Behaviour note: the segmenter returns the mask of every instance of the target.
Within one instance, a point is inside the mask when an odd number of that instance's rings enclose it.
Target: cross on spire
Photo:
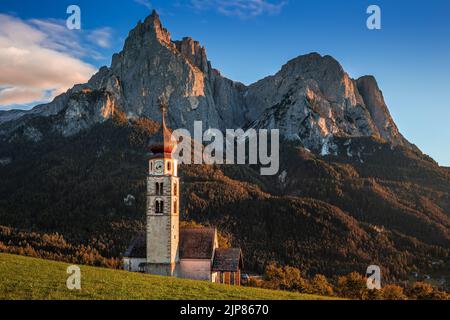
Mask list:
[[[162,113],[162,123],[164,130],[166,127],[165,118],[168,111],[169,106],[168,103],[166,96],[163,93],[158,99],[159,106]]]
[[[168,109],[168,103],[167,99],[165,95],[161,95],[158,99],[158,104],[159,102],[160,109],[163,114],[167,113]]]

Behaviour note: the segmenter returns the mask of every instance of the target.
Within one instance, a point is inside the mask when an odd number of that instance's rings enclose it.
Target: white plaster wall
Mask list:
[[[142,263],[146,263],[146,259],[144,258],[124,258],[124,270],[132,272],[139,272],[139,265]]]
[[[209,259],[203,260],[196,260],[184,259],[180,261],[180,273],[182,278],[186,278],[190,279],[211,281],[211,262]]]

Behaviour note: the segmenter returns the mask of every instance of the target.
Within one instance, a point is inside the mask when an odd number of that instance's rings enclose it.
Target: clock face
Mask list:
[[[164,161],[160,160],[159,160],[155,162],[155,173],[159,174],[163,174],[164,165]]]

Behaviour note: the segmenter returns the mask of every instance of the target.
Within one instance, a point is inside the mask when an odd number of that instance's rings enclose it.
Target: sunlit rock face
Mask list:
[[[55,128],[65,136],[73,135],[111,117],[114,113],[121,112],[129,118],[148,117],[158,120],[161,116],[157,102],[162,93],[169,97],[170,109],[168,120],[170,126],[192,129],[195,120],[202,120],[205,128],[210,127],[223,129],[239,127],[247,121],[242,117],[244,105],[242,96],[245,86],[222,77],[219,72],[211,67],[211,63],[207,60],[206,51],[198,42],[186,37],[180,41],[172,41],[170,33],[162,26],[159,16],[155,12],[143,21],[139,23],[130,32],[120,53],[113,55],[111,67],[103,67],[85,84],[77,85],[48,104],[39,106],[29,112],[14,113],[10,112],[1,114],[0,123],[18,119],[27,114],[47,116],[59,115]]]
[[[394,145],[411,146],[399,132],[390,114],[375,79],[369,76],[354,81],[334,58],[314,53],[298,57],[290,61],[277,73],[248,86],[226,79],[208,61],[205,48],[192,38],[186,37],[179,41],[173,41],[170,34],[162,25],[158,14],[154,11],[145,21],[139,22],[129,33],[122,51],[114,55],[110,67],[103,67],[85,84],[77,85],[48,104],[39,106],[28,112],[10,112],[0,114],[0,124],[8,122],[8,130],[0,128],[0,135],[7,135],[31,116],[54,116],[54,129],[65,136],[70,136],[104,121],[119,113],[130,119],[144,117],[160,120],[161,115],[157,103],[160,94],[165,94],[169,100],[168,124],[173,128],[186,128],[192,131],[194,122],[201,119],[205,128],[257,128],[280,129],[282,136],[320,153],[328,153],[333,137],[372,137],[384,140]],[[32,136],[35,141],[38,136],[35,131]]]
[[[103,88],[105,80],[111,77],[118,77],[121,86],[123,101],[122,109],[129,118],[145,116],[158,120],[161,115],[157,103],[158,97],[164,93],[169,99],[170,109],[168,122],[171,126],[192,129],[195,120],[202,120],[205,127],[211,127],[223,129],[237,127],[243,123],[241,109],[243,105],[239,91],[243,86],[222,77],[217,71],[213,70],[206,56],[206,51],[198,42],[188,38],[178,41],[172,41],[170,34],[162,25],[157,14],[153,13],[143,23],[139,22],[135,28],[131,31],[125,43],[123,51],[113,56],[111,68],[103,71],[104,74],[96,76],[90,81],[94,87]]]
[[[375,124],[381,137],[395,145],[411,146],[410,144],[400,133],[390,114],[382,93],[378,86],[377,82],[373,76],[365,76],[357,79],[357,87]]]
[[[404,145],[408,143],[399,133],[384,102],[382,94],[373,77],[364,77],[358,80],[351,79],[338,62],[329,56],[323,56],[314,53],[291,60],[275,75],[266,78],[250,86],[247,91],[246,98],[246,104],[249,111],[248,117],[253,117],[250,127],[261,128],[280,129],[283,136],[291,140],[298,141],[308,148],[314,150],[323,150],[324,145],[333,137],[367,137],[382,138],[395,145]]]

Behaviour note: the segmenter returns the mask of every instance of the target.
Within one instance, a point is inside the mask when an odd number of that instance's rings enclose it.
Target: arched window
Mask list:
[[[178,208],[177,207],[177,200],[175,200],[174,203],[174,214],[177,214],[178,209],[177,211]]]
[[[155,205],[155,212],[156,214],[160,214],[164,213],[164,202],[161,200],[156,200]]]
[[[178,195],[178,187],[177,183],[174,183],[174,187],[173,191],[174,189],[173,193],[174,191],[173,195],[176,196]]]
[[[170,160],[167,164],[168,171],[171,171],[171,163]]]

